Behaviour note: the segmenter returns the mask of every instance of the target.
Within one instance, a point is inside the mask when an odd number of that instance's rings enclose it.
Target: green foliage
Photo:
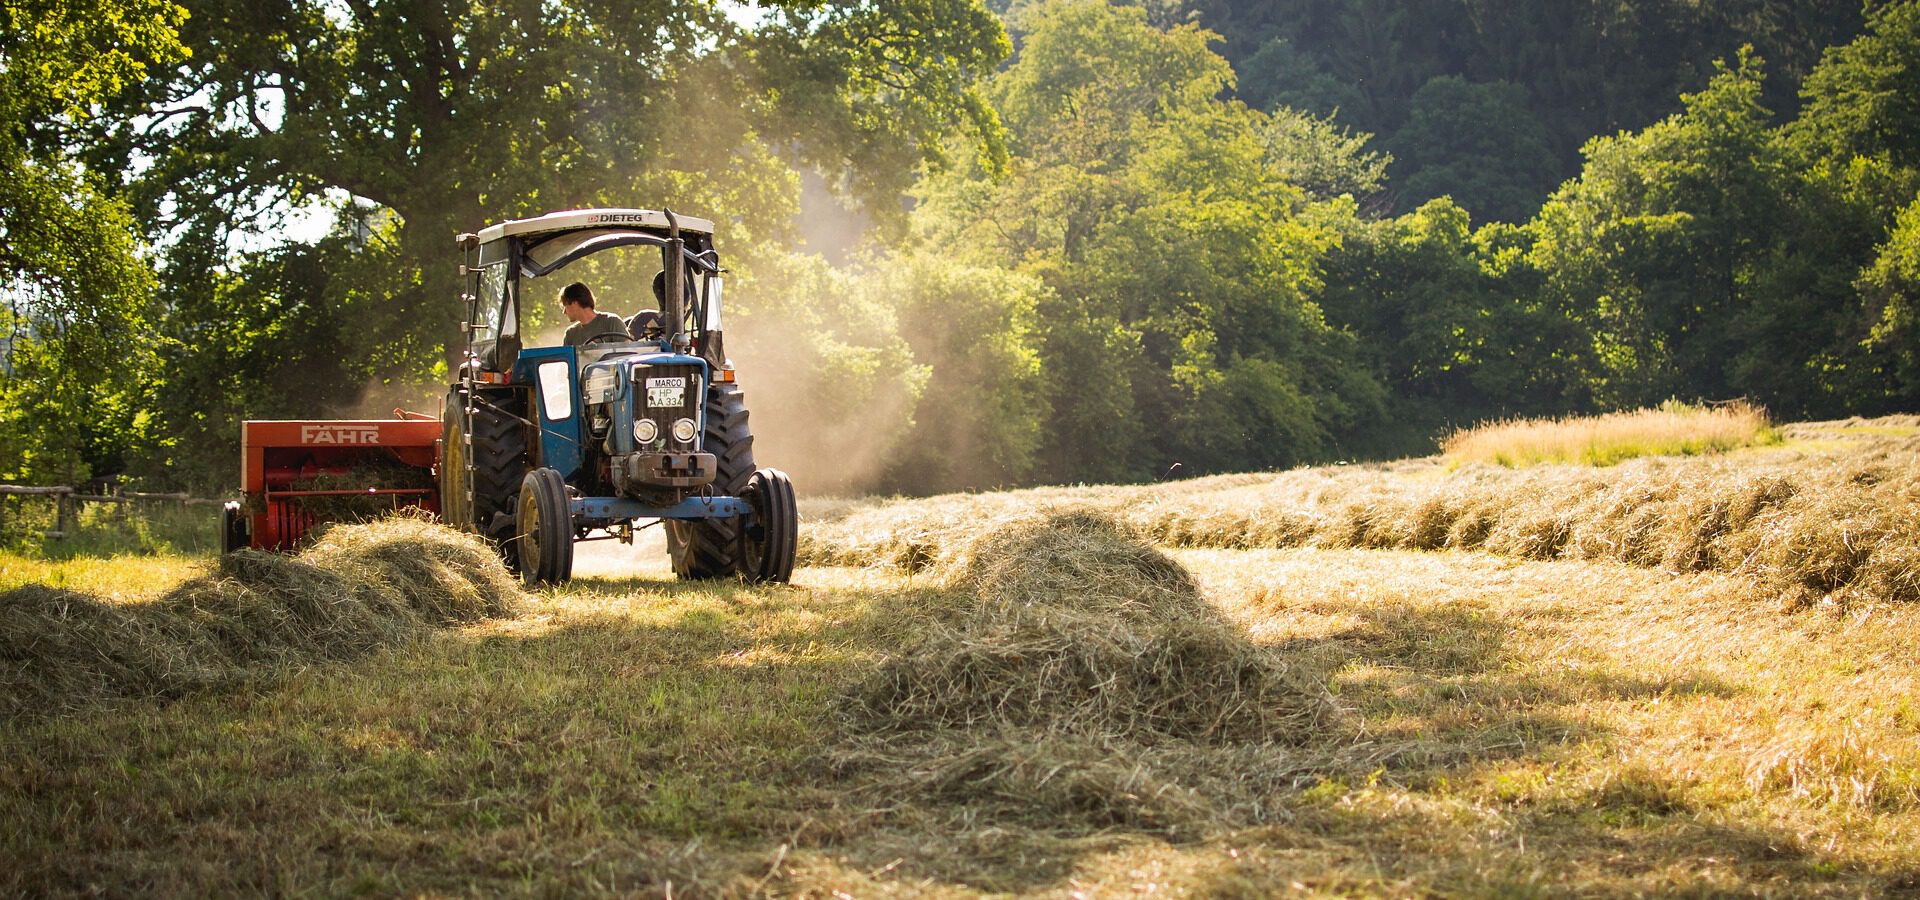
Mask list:
[[[1351,132],[1329,119],[1283,107],[1271,113],[1260,133],[1267,150],[1268,163],[1280,178],[1318,200],[1347,196],[1371,205],[1387,185],[1387,170],[1394,158],[1389,154],[1365,148],[1373,135]]]
[[[896,308],[900,329],[916,362],[929,368],[925,391],[915,410],[913,427],[901,440],[881,483],[884,488],[907,493],[934,493],[1018,484],[1030,478],[1035,470],[1042,423],[1049,405],[1036,342],[1036,310],[1048,294],[1039,278],[998,268],[958,264],[943,256],[922,252],[888,259],[883,270],[874,273],[866,289]]]
[[[1754,44],[1780,77],[1767,88],[1765,106],[1791,112],[1797,87],[1828,45],[1848,40],[1862,24],[1859,4],[1812,4],[1773,0],[1744,3],[1698,3],[1687,0],[1608,0],[1571,4],[1528,3],[1511,0],[1190,0],[1185,5],[1200,24],[1226,34],[1224,54],[1239,70],[1239,97],[1264,110],[1286,106],[1335,117],[1342,125],[1389,136],[1413,128],[1407,140],[1388,141],[1395,154],[1403,210],[1448,193],[1481,220],[1524,221],[1557,183],[1579,171],[1578,148],[1592,136],[1644,128],[1672,113],[1678,93],[1700,89],[1712,77],[1714,59],[1730,57],[1745,43]],[[1508,85],[1495,97],[1451,87],[1445,103],[1430,94],[1435,80],[1460,86]],[[1491,113],[1492,132],[1463,127]]]
[[[131,0],[109,3],[82,0],[13,0],[0,9],[0,79],[0,113],[10,137],[51,124],[55,118],[78,119],[87,117],[96,105],[116,95],[145,76],[149,67],[179,60],[182,50],[176,31],[186,12],[171,0]]]
[[[1864,346],[1874,354],[1891,358],[1880,365],[1906,397],[1920,396],[1920,195],[1900,212],[1897,223],[1879,250],[1873,262],[1861,275],[1858,286],[1867,304],[1867,315],[1875,320]]]
[[[1744,302],[1766,234],[1754,226],[1777,219],[1787,170],[1760,103],[1760,64],[1744,54],[1736,67],[1724,70],[1703,92],[1685,97],[1686,111],[1638,133],[1594,140],[1587,148],[1588,163],[1581,177],[1562,186],[1531,225],[1536,238],[1529,261],[1543,272],[1550,301],[1570,312],[1591,337],[1583,372],[1600,404],[1612,407],[1648,405],[1673,396],[1732,397],[1741,393],[1728,364],[1737,348],[1726,324]]]
[[[1507,82],[1470,83],[1457,75],[1432,78],[1413,95],[1408,120],[1389,141],[1398,162],[1408,174],[1399,192],[1404,202],[1415,203],[1446,195],[1486,220],[1521,223],[1532,216],[1542,196],[1554,187],[1557,164],[1544,124],[1528,109],[1526,92]]]
[[[795,254],[768,259],[728,293],[753,299],[750,306],[738,306],[728,325],[729,347],[752,412],[752,425],[757,441],[783,448],[781,457],[761,462],[786,469],[805,490],[833,493],[859,490],[871,485],[915,422],[914,414],[931,374],[901,335],[900,318],[884,282],[852,270],[830,268],[821,257]]]
[[[1910,2],[1886,2],[1868,10],[1867,33],[1857,40],[1829,49],[1802,89],[1804,112],[1790,131],[1797,144],[1827,157],[1884,157],[1902,167],[1920,166],[1920,5]]]
[[[170,3],[23,2],[0,8],[0,293],[7,300],[0,321],[0,478],[75,483],[99,471],[116,471],[142,425],[133,396],[150,356],[146,335],[154,276],[140,252],[128,208],[103,189],[103,180],[69,157],[57,134],[85,120],[98,105],[139,79],[151,64],[172,62],[182,51],[173,33],[181,11]]]
[[[1313,56],[1298,49],[1287,38],[1276,38],[1242,61],[1237,68],[1241,76],[1239,94],[1249,105],[1277,112],[1287,108],[1330,119],[1347,110],[1349,122],[1356,117],[1355,112],[1366,109],[1366,99],[1359,86],[1324,71]]]
[[[1129,480],[1160,474],[1178,462],[1186,472],[1285,465],[1330,454],[1341,430],[1378,409],[1378,388],[1351,370],[1352,340],[1331,330],[1310,301],[1319,258],[1333,238],[1297,180],[1324,196],[1375,187],[1381,162],[1323,120],[1287,116],[1283,122],[1217,96],[1233,74],[1207,46],[1211,36],[1187,25],[1158,30],[1139,9],[1080,2],[1058,2],[1026,9],[1021,57],[988,87],[1004,114],[1015,152],[1004,179],[957,172],[928,181],[914,225],[928,245],[963,248],[981,262],[1011,264],[1038,277],[1056,296],[1039,304],[1037,335],[1042,366],[1063,389],[1052,391],[1040,448],[1040,475],[1050,480]],[[1352,201],[1334,202],[1351,216]]]

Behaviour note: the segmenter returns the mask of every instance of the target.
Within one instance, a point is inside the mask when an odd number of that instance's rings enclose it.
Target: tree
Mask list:
[[[823,165],[868,199],[893,197],[921,161],[942,162],[942,136],[968,129],[989,161],[999,158],[998,125],[969,83],[1009,51],[999,24],[974,0],[917,0],[879,5],[774,2],[758,28],[743,29],[712,4],[687,0],[555,4],[524,1],[377,0],[343,5],[286,0],[265,4],[194,0],[184,37],[194,55],[169,78],[126,98],[94,154],[123,172],[153,160],[130,190],[149,229],[227,247],[232,231],[269,230],[287,202],[344,194],[392,213],[406,292],[389,300],[413,312],[390,332],[362,331],[369,355],[392,359],[399,371],[424,372],[457,322],[451,237],[488,221],[573,206],[646,204],[717,214],[739,259],[788,227],[796,187],[787,158]]]
[[[1430,80],[1412,97],[1410,117],[1389,142],[1399,167],[1407,174],[1397,192],[1408,205],[1447,195],[1485,220],[1521,223],[1529,219],[1556,182],[1558,165],[1544,125],[1531,113],[1525,91],[1507,82],[1469,82],[1458,76],[1444,76]]]
[[[1308,299],[1331,235],[1299,181],[1320,192],[1372,186],[1379,162],[1321,120],[1276,119],[1219,96],[1233,74],[1207,47],[1213,36],[1189,25],[1156,29],[1141,9],[1085,2],[1055,2],[1027,10],[1022,54],[987,89],[1002,111],[1013,152],[1004,180],[960,170],[929,180],[913,218],[923,245],[950,248],[981,265],[1013,265],[1047,285],[1035,327],[1043,372],[1072,373],[1072,390],[1052,391],[1038,456],[1041,476],[1050,480],[1136,479],[1159,474],[1178,461],[1187,472],[1282,466],[1333,454],[1343,431],[1379,409],[1379,388],[1352,367],[1353,341],[1331,329]],[[1354,215],[1352,199],[1326,201],[1329,216]]]
[[[1802,88],[1803,112],[1790,129],[1790,138],[1808,155],[1844,159],[1851,157],[1885,157],[1899,167],[1920,167],[1920,3],[1890,2],[1869,9],[1866,35],[1827,51]]]
[[[1685,111],[1640,132],[1591,141],[1581,177],[1562,186],[1529,226],[1536,238],[1529,261],[1543,273],[1554,304],[1570,309],[1590,335],[1587,378],[1599,403],[1610,406],[1657,403],[1672,396],[1722,398],[1743,394],[1731,367],[1739,345],[1727,324],[1747,299],[1755,267],[1768,242],[1766,224],[1778,220],[1786,169],[1783,155],[1768,126],[1768,113],[1760,104],[1762,74],[1758,60],[1744,53],[1733,67],[1725,68],[1704,91],[1684,96]]]
[[[1286,181],[1316,199],[1327,200],[1345,196],[1369,206],[1377,203],[1387,183],[1387,170],[1394,158],[1389,154],[1365,149],[1373,135],[1352,133],[1329,118],[1282,108],[1272,111],[1261,130],[1261,138],[1266,148],[1268,164]]]
[[[1920,396],[1920,195],[1900,212],[1896,224],[1871,264],[1862,273],[1857,283],[1873,326],[1863,345],[1870,353],[1885,360],[1876,362],[1877,369],[1889,376],[1884,383],[1890,398],[1905,402],[1908,409]]]
[[[863,288],[893,304],[899,317],[899,326],[917,363],[927,366],[930,377],[913,415],[914,425],[891,455],[882,487],[916,494],[1010,486],[1026,481],[1035,472],[1042,425],[1052,404],[1044,389],[1036,336],[1035,310],[1049,297],[1040,279],[1001,268],[963,264],[923,251],[894,256],[863,280]]]
[[[0,398],[0,477],[76,482],[99,470],[118,469],[122,452],[138,427],[131,395],[143,374],[148,346],[144,339],[152,281],[126,207],[102,189],[101,179],[70,157],[62,137],[68,129],[88,119],[98,105],[141,79],[150,65],[170,63],[182,54],[174,30],[181,12],[169,2],[108,3],[31,0],[0,6],[0,289],[8,303],[0,315]]]

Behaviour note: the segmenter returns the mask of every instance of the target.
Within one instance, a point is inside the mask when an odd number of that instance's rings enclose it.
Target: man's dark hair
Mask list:
[[[589,309],[595,308],[595,300],[589,287],[584,282],[574,282],[563,288],[560,294],[560,298],[563,304],[570,303]]]

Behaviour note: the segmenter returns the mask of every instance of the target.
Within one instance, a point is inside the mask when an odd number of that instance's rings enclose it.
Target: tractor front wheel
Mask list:
[[[797,549],[797,509],[794,490],[788,477],[779,469],[763,468],[754,473],[743,496],[753,510],[741,532],[742,575],[749,581],[786,583],[791,580]]]
[[[515,521],[517,533],[515,537],[520,572],[527,585],[564,583],[571,577],[574,532],[569,499],[564,481],[554,469],[543,467],[527,473],[522,484]]]

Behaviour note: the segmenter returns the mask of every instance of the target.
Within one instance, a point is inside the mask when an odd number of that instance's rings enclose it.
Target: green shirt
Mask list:
[[[565,332],[563,343],[567,346],[578,346],[593,338],[606,334],[617,334],[622,341],[630,339],[624,320],[612,313],[600,312],[588,322],[572,324]]]

